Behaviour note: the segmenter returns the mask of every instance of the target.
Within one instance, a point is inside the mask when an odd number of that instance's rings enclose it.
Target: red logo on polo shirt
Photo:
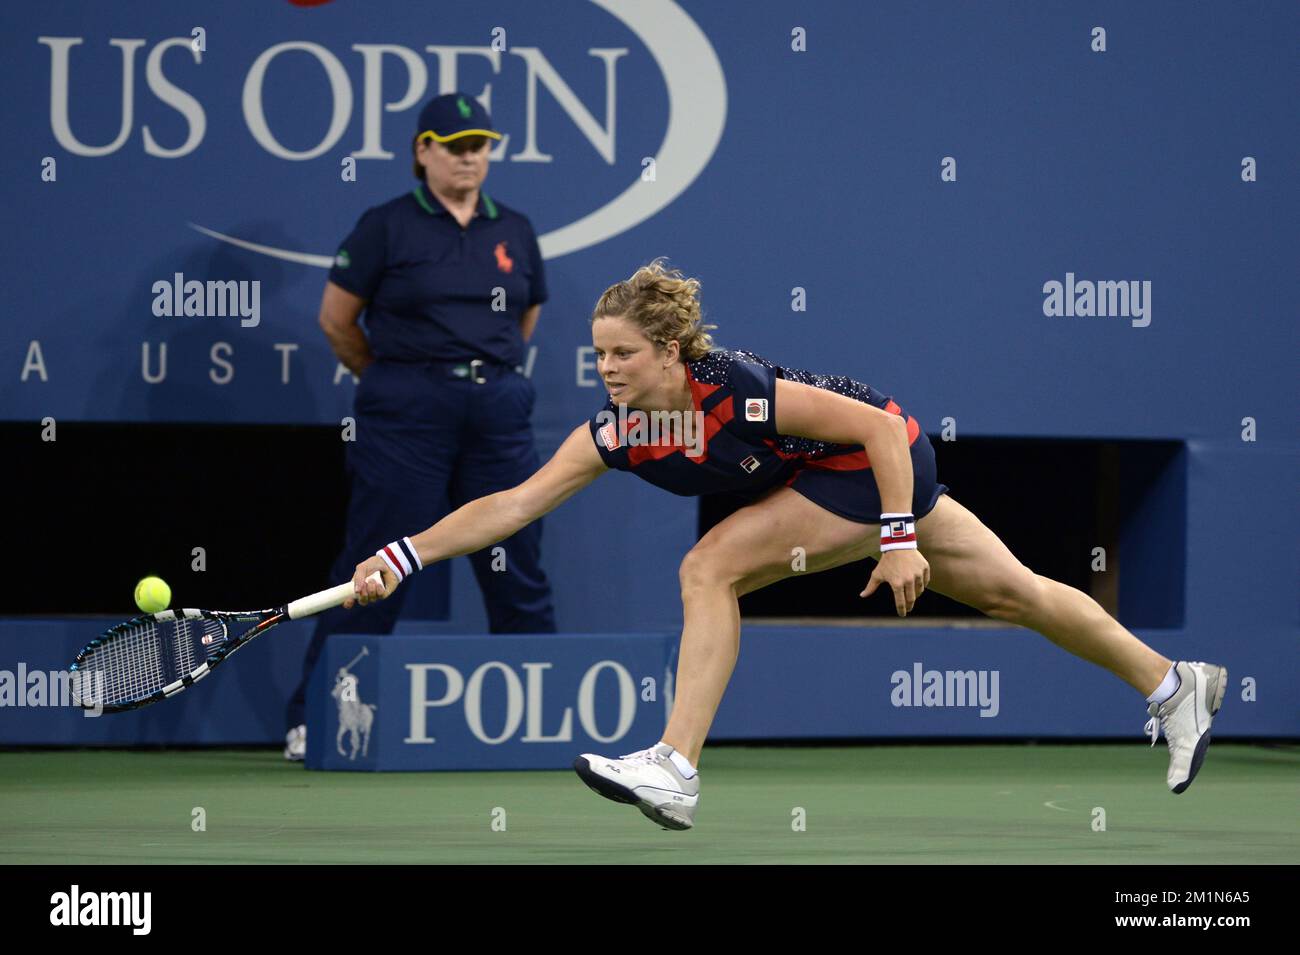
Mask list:
[[[507,274],[512,272],[514,263],[507,253],[506,249],[507,243],[503,241],[497,244],[494,251],[496,259],[497,266],[499,270]]]
[[[745,400],[745,416],[747,421],[768,421],[768,403],[767,399],[760,399],[750,398]]]
[[[601,439],[609,451],[615,451],[620,445],[613,422],[601,427],[598,432]]]

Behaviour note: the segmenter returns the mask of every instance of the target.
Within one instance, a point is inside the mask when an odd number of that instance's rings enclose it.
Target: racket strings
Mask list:
[[[152,619],[145,620],[88,652],[79,669],[93,675],[91,684],[102,697],[101,703],[106,706],[145,699],[192,673],[216,651],[226,634],[226,626],[218,620],[203,618],[159,622]]]

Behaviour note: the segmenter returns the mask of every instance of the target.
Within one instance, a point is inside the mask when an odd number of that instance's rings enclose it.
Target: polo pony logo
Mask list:
[[[507,253],[506,249],[507,243],[503,241],[497,244],[494,250],[496,259],[496,263],[499,270],[508,274],[512,272],[514,263]]]
[[[365,704],[358,695],[358,677],[350,671],[361,658],[368,655],[368,649],[363,647],[361,651],[349,664],[338,671],[331,695],[338,707],[339,726],[336,738],[336,748],[339,754],[355,761],[359,750],[363,757],[367,756],[369,740],[374,720],[375,704]],[[345,735],[350,735],[350,754],[345,751],[343,743]]]

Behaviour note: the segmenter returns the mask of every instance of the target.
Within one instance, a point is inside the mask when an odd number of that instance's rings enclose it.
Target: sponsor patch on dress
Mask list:
[[[599,428],[598,433],[602,442],[609,451],[614,451],[620,446],[614,423],[609,423]]]

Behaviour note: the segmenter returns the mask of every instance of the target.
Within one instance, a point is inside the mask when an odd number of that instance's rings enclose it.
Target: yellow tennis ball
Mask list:
[[[166,609],[171,601],[171,593],[169,585],[158,576],[149,576],[140,580],[135,589],[134,598],[139,609],[146,613],[156,613]]]

